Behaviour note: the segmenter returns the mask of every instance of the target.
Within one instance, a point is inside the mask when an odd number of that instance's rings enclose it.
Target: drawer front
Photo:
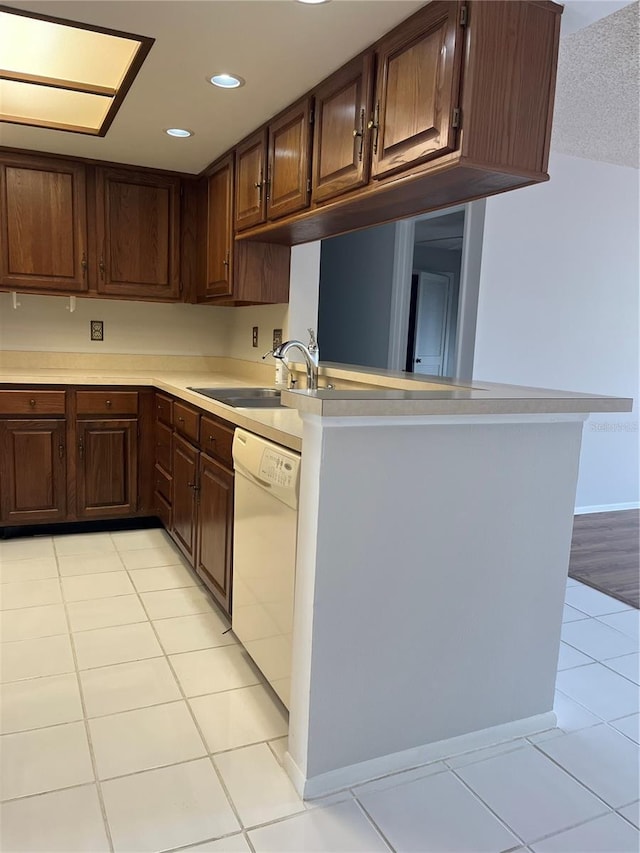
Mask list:
[[[128,391],[99,391],[76,391],[77,415],[135,415],[138,411],[138,392]]]
[[[160,519],[167,530],[171,530],[172,520],[172,509],[170,504],[164,499],[160,493],[156,492],[154,496],[155,502],[155,510],[157,515]]]
[[[155,480],[154,481],[154,490],[158,493],[165,499],[167,503],[171,504],[171,484],[172,478],[156,464],[154,471]]]
[[[212,456],[231,468],[232,466],[232,447],[234,432],[234,428],[225,426],[224,424],[202,415],[200,429],[200,443],[201,449],[209,455]]]
[[[0,390],[0,415],[65,415],[65,391],[15,390]]]
[[[155,460],[156,464],[161,466],[166,472],[171,473],[172,469],[172,455],[171,450],[172,432],[171,428],[158,421],[155,426],[155,435],[156,439],[155,452]]]
[[[200,417],[198,412],[180,403],[175,402],[173,408],[174,425],[177,431],[189,438],[194,442],[197,443],[199,439],[199,421]]]
[[[173,426],[173,403],[172,399],[162,394],[156,393],[155,397],[156,409],[156,417],[158,421],[160,421],[168,426]]]

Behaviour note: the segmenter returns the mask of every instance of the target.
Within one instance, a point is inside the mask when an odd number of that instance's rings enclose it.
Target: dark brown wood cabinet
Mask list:
[[[368,52],[354,60],[333,75],[315,90],[315,110],[313,152],[312,201],[322,202],[366,184],[369,180],[370,162],[370,134],[367,126],[371,111],[373,76],[373,54]]]
[[[0,421],[0,519],[3,523],[20,524],[64,520],[67,514],[66,420],[61,419],[23,419]]]
[[[199,303],[212,298],[231,296],[233,292],[233,204],[234,182],[234,159],[232,154],[226,157],[214,169],[207,181],[206,246],[206,269],[198,295]]]
[[[84,165],[72,161],[7,155],[0,157],[0,287],[23,291],[32,289],[53,292],[80,293],[88,290],[86,171]]]
[[[221,606],[229,614],[231,607],[231,586],[234,501],[233,495],[234,479],[233,472],[203,453],[200,455],[198,497],[198,534],[197,559],[195,565],[196,570]]]
[[[307,97],[294,105],[269,124],[268,135],[267,219],[272,220],[291,214],[308,207],[311,193],[311,131],[313,98]]]
[[[180,178],[151,172],[98,168],[96,174],[97,293],[105,295],[156,300],[178,300],[180,296]]]
[[[199,451],[183,438],[174,433],[173,440],[172,465],[172,521],[171,534],[178,545],[193,566],[196,552],[198,473]]]
[[[135,515],[138,508],[138,466],[137,419],[105,419],[101,420],[78,420],[76,426],[77,451],[76,468],[77,514],[80,519]]]
[[[454,150],[459,119],[459,93],[464,31],[460,18],[462,3],[434,0],[380,43],[376,51],[377,71],[375,102],[370,127],[372,131],[372,177],[377,178],[404,170]]]
[[[235,147],[236,172],[235,181],[235,214],[234,221],[236,230],[241,230],[261,224],[266,220],[267,174],[267,134],[266,129],[262,129]]]

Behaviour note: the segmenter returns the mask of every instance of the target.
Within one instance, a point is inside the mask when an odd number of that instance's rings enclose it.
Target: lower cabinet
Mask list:
[[[77,447],[76,478],[77,500],[77,516],[84,519],[135,515],[138,503],[138,450],[137,441],[138,419],[106,420],[79,420],[76,427]]]
[[[173,521],[171,531],[174,539],[192,565],[195,559],[196,539],[196,519],[197,509],[196,496],[197,488],[199,451],[188,442],[176,434],[173,438],[173,499],[172,503],[173,513]]]
[[[197,524],[198,536],[197,558],[195,568],[220,605],[229,613],[231,608],[231,585],[234,497],[234,476],[232,472],[204,454],[201,453],[199,471],[198,510]]]
[[[64,520],[67,514],[66,421],[62,419],[48,420],[22,419],[0,421],[0,521],[11,523],[32,523]]]

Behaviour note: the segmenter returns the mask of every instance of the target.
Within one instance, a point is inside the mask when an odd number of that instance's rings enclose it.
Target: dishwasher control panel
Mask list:
[[[259,472],[259,477],[265,481],[284,488],[290,488],[295,486],[297,480],[299,463],[299,459],[269,448],[265,448],[262,455]]]

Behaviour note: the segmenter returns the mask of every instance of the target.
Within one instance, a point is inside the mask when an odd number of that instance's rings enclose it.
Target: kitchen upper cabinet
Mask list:
[[[373,55],[368,52],[353,61],[325,81],[315,92],[315,111],[313,153],[312,201],[321,202],[366,184],[369,178],[370,150],[370,134],[367,128],[371,110]]]
[[[84,165],[62,160],[6,155],[0,160],[0,285],[9,289],[78,293],[88,290],[86,171]]]
[[[240,230],[258,225],[264,222],[266,218],[267,177],[266,170],[267,135],[266,129],[262,129],[239,145],[235,150],[236,166],[235,189],[235,229]]]
[[[233,493],[234,477],[233,472],[202,453],[200,460],[198,502],[198,541],[196,570],[221,606],[228,614],[231,610],[231,587],[233,524]]]
[[[196,538],[198,470],[199,451],[175,433],[173,437],[172,490],[172,535],[177,544],[193,565],[195,558]]]
[[[7,523],[18,524],[64,520],[67,514],[66,439],[66,421],[61,419],[50,420],[23,419],[0,421],[0,520]]]
[[[207,200],[206,267],[203,284],[198,295],[198,301],[204,301],[213,297],[230,296],[233,292],[233,202],[234,180],[234,161],[232,153],[217,165],[207,181]]]
[[[409,168],[455,149],[458,120],[460,75],[464,29],[462,24],[460,3],[435,0],[380,42],[377,51],[377,77],[374,109],[370,124],[372,135],[372,176],[378,178]]]
[[[180,292],[180,178],[145,172],[98,168],[96,174],[97,293],[113,296],[144,298],[159,300],[178,300]]]
[[[311,147],[312,98],[306,97],[269,124],[268,135],[267,219],[272,220],[300,211],[309,205],[311,185],[310,177]]]
[[[137,510],[138,474],[137,419],[107,419],[103,420],[78,420],[76,424],[77,453],[76,468],[77,514],[79,518],[98,518],[135,515]]]

